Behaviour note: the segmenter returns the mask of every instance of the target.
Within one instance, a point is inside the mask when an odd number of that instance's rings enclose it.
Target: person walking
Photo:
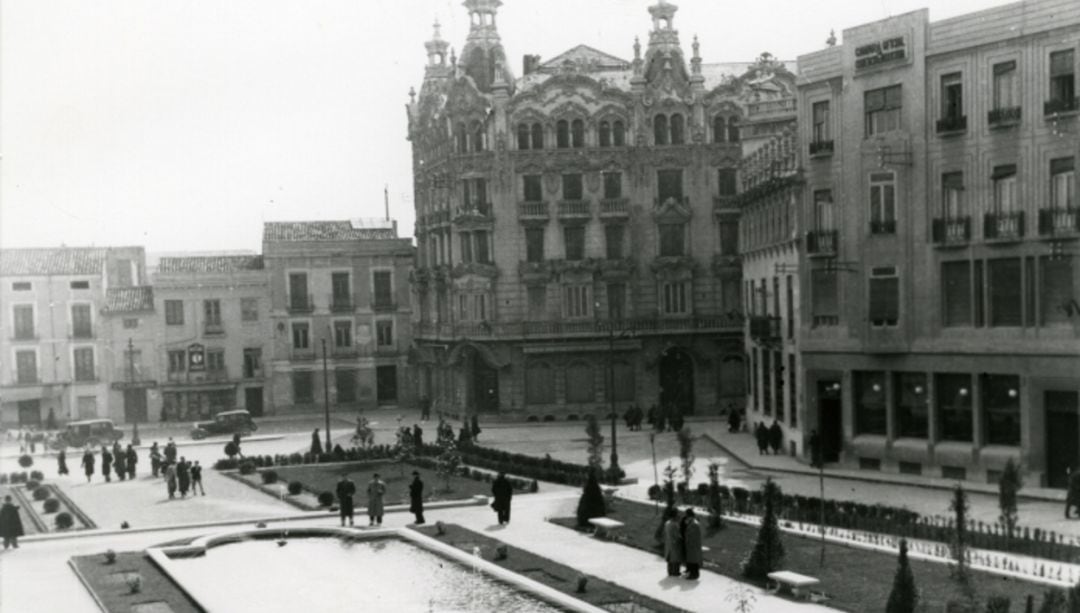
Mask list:
[[[323,454],[323,449],[322,444],[320,440],[319,433],[319,429],[315,428],[312,434],[312,440],[310,450],[311,455],[315,458]]]
[[[677,511],[673,508],[666,511],[666,520],[664,526],[664,556],[667,563],[667,577],[679,577],[681,573],[681,567],[685,557],[682,533]]]
[[[754,433],[759,451],[759,455],[764,455],[768,453],[768,430],[761,421],[755,427]]]
[[[112,450],[113,458],[113,469],[119,481],[124,481],[126,476],[126,453],[120,445],[119,442],[115,442]]]
[[[778,455],[782,449],[783,443],[783,431],[777,420],[775,418],[774,421],[768,432],[769,445],[772,451],[773,455]]]
[[[162,462],[162,454],[157,442],[155,441],[151,446],[149,453],[151,465],[152,475],[155,478],[159,476]]]
[[[179,490],[181,498],[185,498],[190,486],[190,478],[189,465],[184,457],[181,457],[179,461],[176,465],[176,472]]]
[[[95,458],[94,454],[90,448],[87,448],[84,452],[81,462],[81,464],[84,469],[88,484],[90,483],[95,469]]]
[[[412,471],[413,481],[409,484],[410,506],[410,512],[414,514],[415,518],[415,524],[420,525],[425,524],[423,502],[424,484],[418,471]]]
[[[202,476],[202,468],[200,465],[197,459],[190,468],[191,484],[191,492],[194,497],[197,488],[202,496],[206,495],[203,485]]]
[[[1075,507],[1080,517],[1080,469],[1072,469],[1069,476],[1065,512],[1065,518],[1069,520],[1071,509]]]
[[[101,465],[102,473],[105,478],[106,482],[111,482],[110,472],[112,465],[113,457],[107,446],[102,446],[102,460]]]
[[[244,457],[241,448],[241,435],[238,433],[234,433],[232,440],[235,447],[237,456],[241,459],[245,458]]]
[[[171,464],[175,464],[178,454],[177,447],[171,436],[169,438],[164,450],[165,461]],[[239,439],[238,434],[233,438]]]
[[[344,526],[347,518],[350,527],[354,525],[354,502],[353,497],[356,492],[356,488],[355,484],[349,477],[347,473],[341,473],[336,489],[336,495],[339,505],[339,513],[341,521],[341,525]]]
[[[497,477],[492,484],[492,493],[494,500],[492,507],[496,512],[499,525],[503,525],[510,522],[513,488],[506,476],[504,472],[499,472]]]
[[[371,526],[381,526],[384,512],[384,505],[383,501],[386,490],[386,485],[380,478],[379,474],[375,473],[367,488],[369,524]]]
[[[167,461],[164,466],[163,474],[166,481],[169,499],[174,499],[177,490],[178,480],[176,465],[175,463]]]
[[[418,424],[414,424],[412,434],[414,448],[417,450],[418,454],[422,448],[423,444],[423,430]]]
[[[58,475],[65,475],[69,474],[69,472],[66,461],[66,450],[62,447],[58,452],[57,456],[58,470]]]
[[[421,397],[420,403],[421,415],[420,417],[421,421],[427,421],[430,419],[431,405],[431,401],[429,397],[425,395],[426,396]]]
[[[138,458],[137,453],[133,445],[129,444],[126,450],[126,458],[125,467],[126,465],[129,480],[135,480],[136,466],[138,462]]]
[[[684,560],[687,568],[687,578],[691,580],[698,580],[700,575],[700,568],[703,560],[702,533],[701,525],[697,520],[693,509],[686,509],[681,525],[681,529],[685,556]]]
[[[18,549],[18,538],[24,535],[24,531],[19,513],[19,507],[12,503],[12,496],[6,495],[2,506],[0,506],[0,535],[3,539],[3,545],[5,550],[11,547]]]

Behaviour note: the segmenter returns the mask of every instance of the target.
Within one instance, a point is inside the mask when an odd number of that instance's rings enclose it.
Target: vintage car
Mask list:
[[[222,412],[215,415],[213,421],[199,422],[194,424],[191,433],[193,439],[199,440],[211,435],[229,435],[237,433],[241,435],[247,435],[256,430],[258,426],[253,421],[248,411],[244,410],[236,410]]]
[[[89,446],[94,447],[106,444],[110,445],[123,437],[123,432],[115,428],[114,423],[109,419],[94,419],[70,422],[56,436],[53,443],[53,448],[60,449],[68,447],[78,447]]]

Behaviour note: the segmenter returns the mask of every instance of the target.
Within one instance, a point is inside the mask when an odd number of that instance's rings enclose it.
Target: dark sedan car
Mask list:
[[[257,430],[257,425],[253,421],[248,411],[243,410],[221,412],[214,416],[214,421],[198,422],[192,427],[191,436],[196,440],[205,438],[211,435],[229,435],[234,434],[247,435]]]

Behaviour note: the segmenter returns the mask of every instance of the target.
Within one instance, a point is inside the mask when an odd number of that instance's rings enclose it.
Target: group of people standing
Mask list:
[[[384,500],[387,490],[387,486],[378,473],[374,473],[366,491],[368,500],[367,509],[369,520],[369,527],[381,526],[384,513]],[[336,486],[335,492],[339,507],[341,525],[345,526],[347,520],[349,526],[354,526],[354,502],[353,498],[357,491],[356,486],[347,473],[342,473]],[[412,471],[413,479],[409,486],[410,502],[410,511],[415,515],[415,524],[425,524],[423,501],[424,484],[418,471]]]
[[[101,447],[100,471],[106,482],[111,482],[114,473],[119,481],[134,480],[138,461],[138,455],[133,445],[129,444],[125,449],[116,441],[111,449],[106,444]],[[91,483],[97,462],[96,457],[92,449],[87,447],[84,452],[81,462],[88,483]],[[58,471],[61,476],[69,473],[66,461],[66,451],[62,449],[57,453]]]
[[[686,509],[681,516],[675,508],[666,510],[666,518],[663,531],[665,559],[667,563],[667,576],[672,577],[681,577],[682,565],[686,565],[686,578],[690,580],[698,580],[700,576],[700,570],[703,559],[702,532],[702,526],[697,520],[693,509]]]
[[[783,430],[776,419],[771,426],[767,426],[762,422],[758,422],[755,427],[754,432],[755,437],[759,451],[759,454],[766,455],[771,451],[773,455],[779,454],[783,445]]]

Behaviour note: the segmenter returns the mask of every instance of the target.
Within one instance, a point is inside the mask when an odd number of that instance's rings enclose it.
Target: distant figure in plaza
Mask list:
[[[758,422],[755,427],[754,433],[759,453],[763,455],[768,453],[769,433],[763,422]]]
[[[136,466],[138,462],[138,458],[137,453],[133,445],[129,444],[126,450],[126,465],[128,477],[129,480],[135,480]]]
[[[821,468],[823,465],[823,461],[820,436],[815,428],[811,432],[808,443],[810,452],[811,466],[815,468]]]
[[[118,442],[115,442],[112,450],[113,456],[113,469],[119,481],[124,481],[126,476],[126,456],[125,452]]]
[[[61,448],[57,454],[58,472],[59,475],[65,475],[69,474],[69,472],[66,461],[66,453],[65,449]]]
[[[423,502],[424,483],[421,479],[418,471],[412,471],[413,481],[409,484],[410,506],[410,512],[415,515],[415,523],[420,525],[425,523],[424,515]]]
[[[386,485],[380,478],[379,474],[375,473],[367,488],[369,524],[371,526],[381,525],[384,512],[384,504],[383,502],[386,490]]]
[[[158,477],[162,461],[162,454],[157,442],[155,441],[152,445],[149,452],[152,474],[153,477]]]
[[[769,445],[774,455],[780,454],[783,444],[783,431],[777,420],[775,418],[774,421],[768,432],[768,437]]]
[[[492,493],[494,500],[491,506],[497,512],[497,520],[500,525],[506,524],[510,522],[512,496],[513,496],[513,487],[503,472],[499,472],[497,477],[492,484]]]
[[[84,453],[81,462],[81,464],[84,469],[88,484],[90,483],[95,469],[95,457],[91,449],[87,448]]]
[[[414,446],[418,451],[423,445],[423,430],[418,424],[414,424],[412,431],[412,438]]]
[[[29,447],[29,453],[32,454],[36,453],[36,442],[34,430],[32,427],[27,434],[28,443]]]
[[[478,437],[482,430],[479,425],[478,416],[477,414],[473,414],[471,418],[471,440],[474,441],[478,440]]]
[[[175,463],[178,454],[176,445],[171,436],[164,449],[164,454],[166,462],[173,464]]]
[[[241,447],[241,435],[238,433],[234,433],[232,441],[235,446],[237,453],[238,457],[242,459],[244,458]]]
[[[192,495],[194,496],[197,488],[201,496],[205,496],[205,490],[203,486],[202,475],[202,468],[197,459],[190,468],[191,482],[191,487]]]
[[[684,549],[684,559],[687,569],[687,578],[691,580],[699,579],[701,565],[703,560],[702,537],[702,528],[696,517],[693,509],[687,509],[680,525]]]
[[[323,450],[322,444],[319,436],[319,429],[315,428],[312,434],[312,440],[310,450],[311,455],[317,457],[323,454]]]
[[[734,433],[739,432],[741,424],[741,416],[737,408],[733,405],[728,405],[728,424],[730,433]]]
[[[669,419],[671,430],[675,432],[681,431],[684,423],[684,418],[680,406],[676,404],[670,405],[670,415]]]
[[[0,508],[0,535],[3,539],[4,550],[8,549],[9,547],[18,548],[18,537],[23,536],[24,531],[19,513],[19,507],[13,504],[11,495],[6,495],[3,504]]]
[[[425,395],[420,398],[420,407],[421,415],[420,417],[421,421],[426,421],[430,419],[431,407],[432,403],[430,398]]]
[[[190,474],[189,470],[190,466],[182,456],[176,466],[176,473],[178,482],[178,486],[181,498],[185,498],[190,486]]]
[[[353,497],[356,492],[356,487],[354,482],[349,478],[347,473],[342,473],[336,486],[335,492],[339,505],[339,512],[341,520],[341,525],[344,526],[347,518],[350,526],[354,526],[354,504]]]
[[[649,425],[654,427],[656,422],[657,416],[657,407],[655,403],[651,405],[647,412],[647,422]]]
[[[640,430],[642,419],[642,410],[636,405],[630,405],[627,409],[624,415],[624,419],[629,430],[632,431]]]
[[[102,473],[105,478],[106,482],[111,482],[111,478],[110,474],[113,458],[107,446],[102,446],[102,454],[101,467]]]
[[[1072,469],[1069,476],[1065,513],[1065,518],[1070,519],[1070,512],[1073,507],[1077,507],[1078,516],[1080,516],[1080,469]]]
[[[174,499],[178,484],[176,464],[172,462],[165,462],[163,473],[166,481],[169,499]]]
[[[681,568],[685,557],[683,537],[677,510],[670,509],[666,511],[667,518],[664,527],[664,556],[667,563],[667,577],[679,577],[681,573]]]

